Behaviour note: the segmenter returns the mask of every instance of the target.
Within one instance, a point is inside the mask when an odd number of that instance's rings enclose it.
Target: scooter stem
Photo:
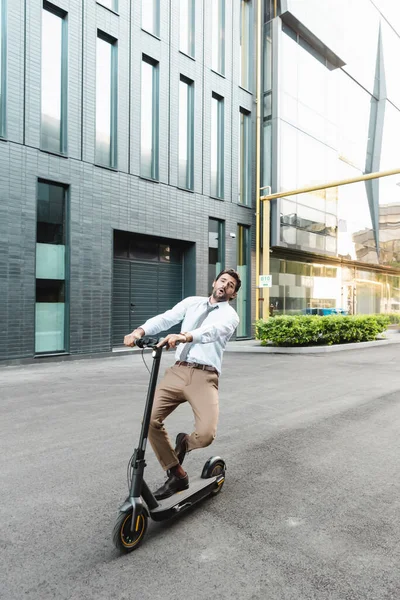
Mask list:
[[[154,347],[152,353],[153,363],[150,378],[146,402],[143,418],[142,425],[136,457],[138,460],[142,460],[144,457],[147,441],[150,421],[154,398],[157,382],[162,352],[162,348]]]

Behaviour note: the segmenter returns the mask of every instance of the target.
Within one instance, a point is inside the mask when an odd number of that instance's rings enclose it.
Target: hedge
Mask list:
[[[386,330],[390,321],[386,315],[367,315],[345,316],[336,315],[322,316],[278,316],[256,321],[256,338],[260,340],[263,346],[272,343],[279,346],[327,345],[369,341],[375,340],[377,336]]]

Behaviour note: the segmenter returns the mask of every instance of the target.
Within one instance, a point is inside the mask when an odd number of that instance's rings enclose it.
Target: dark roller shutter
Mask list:
[[[121,346],[125,335],[129,333],[130,295],[130,288],[129,284],[130,278],[130,265],[129,261],[121,259],[114,259],[113,282],[113,293],[112,316],[113,325],[112,338],[113,347]]]

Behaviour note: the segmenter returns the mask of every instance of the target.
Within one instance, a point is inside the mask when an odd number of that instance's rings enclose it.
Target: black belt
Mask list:
[[[216,373],[218,376],[218,372],[216,368],[208,365],[198,364],[200,363],[194,363],[183,361],[178,361],[174,364],[180,366],[185,366],[212,372]]]

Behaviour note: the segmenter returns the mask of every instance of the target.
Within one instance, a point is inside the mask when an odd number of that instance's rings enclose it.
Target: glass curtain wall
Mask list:
[[[301,262],[271,257],[272,287],[270,291],[270,301],[274,308],[274,314],[364,314],[387,313],[400,313],[400,275],[392,274],[350,266],[322,264],[314,262]]]
[[[35,353],[63,352],[67,350],[67,317],[66,304],[67,300],[66,285],[68,267],[67,258],[66,188],[60,185],[38,181],[37,217],[36,258],[36,292],[35,343]]]
[[[41,149],[60,154],[66,152],[67,86],[67,29],[66,14],[44,1],[42,12],[42,45],[41,68]]]

